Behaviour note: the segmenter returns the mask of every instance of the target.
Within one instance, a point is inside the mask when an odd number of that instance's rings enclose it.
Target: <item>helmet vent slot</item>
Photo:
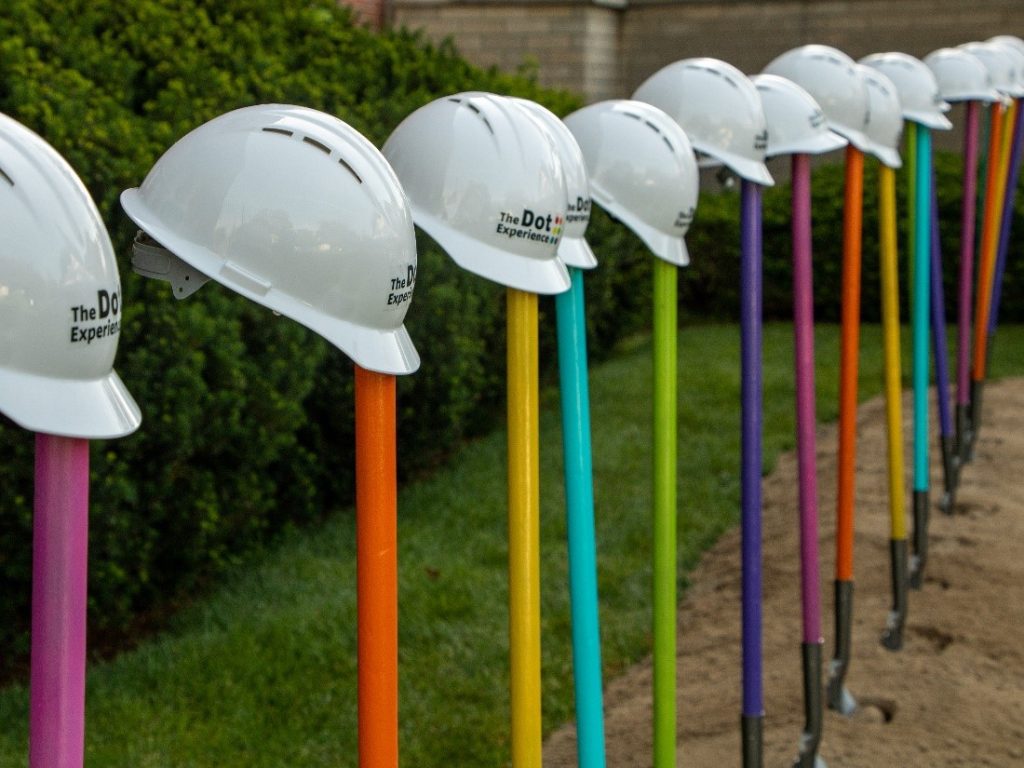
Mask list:
[[[674,154],[675,150],[673,145],[667,137],[664,136],[662,137],[664,142],[668,147],[670,151]]]
[[[328,146],[317,140],[307,136],[304,136],[302,141],[318,149],[326,154],[331,154],[331,150]]]
[[[266,132],[278,134],[289,137],[293,135],[292,131],[285,129],[270,127],[264,127],[262,130]]]
[[[0,168],[0,178],[10,184],[12,187],[15,186],[14,181],[6,174],[2,168]]]
[[[633,119],[638,120],[642,120],[642,118],[638,115],[634,113],[626,111],[623,111],[622,114]]]
[[[355,171],[343,158],[339,158],[338,163],[346,170],[356,179],[358,183],[363,184],[362,180],[360,177]]]
[[[653,123],[645,120],[645,124],[650,128],[660,135],[661,133],[660,129]]]
[[[487,118],[479,108],[470,101],[466,100],[464,104],[466,107],[476,114],[485,125],[490,133],[493,135],[495,134],[493,127]],[[464,99],[449,96],[448,101],[458,104],[462,104]]]

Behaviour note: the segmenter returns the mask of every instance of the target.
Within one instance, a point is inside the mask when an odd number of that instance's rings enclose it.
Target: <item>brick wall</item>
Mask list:
[[[856,58],[875,51],[900,50],[919,56],[939,47],[1007,32],[1024,36],[1024,0],[708,0],[614,0],[391,0],[394,24],[423,29],[434,40],[451,36],[465,56],[478,64],[512,70],[529,59],[537,62],[540,83],[581,91],[589,101],[627,96],[643,79],[667,63],[690,56],[709,55],[724,59],[749,72],[756,72],[778,53],[803,43],[819,42],[836,46]]]
[[[345,5],[353,9],[358,17],[365,23],[375,29],[380,29],[384,21],[384,0],[342,0],[341,4]]]
[[[813,2],[721,2],[650,2],[631,6],[624,19],[622,71],[624,90],[631,91],[651,73],[674,60],[691,56],[709,55],[729,61],[746,72],[757,72],[780,52],[812,41],[835,46],[856,59],[873,52],[899,50],[920,57],[937,48],[1008,32],[1024,35],[1024,0],[817,0]]]
[[[483,66],[494,66],[511,71],[525,64],[536,64],[539,82],[549,86],[586,90],[588,84],[611,94],[617,90],[619,65],[616,41],[619,25],[605,17],[617,12],[582,3],[523,5],[404,2],[394,4],[394,23],[414,29],[421,27],[431,39],[439,40],[451,36],[466,59]]]

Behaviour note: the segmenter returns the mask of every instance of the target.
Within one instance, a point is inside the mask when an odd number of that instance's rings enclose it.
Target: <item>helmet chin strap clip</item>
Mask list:
[[[170,282],[175,299],[183,299],[193,294],[207,282],[209,278],[163,247],[140,229],[134,239],[132,264],[133,270],[144,277]]]

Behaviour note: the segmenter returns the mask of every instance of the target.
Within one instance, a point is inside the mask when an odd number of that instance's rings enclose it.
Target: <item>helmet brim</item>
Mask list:
[[[324,314],[319,314],[303,324],[329,341],[340,349],[362,368],[379,373],[391,375],[411,374],[420,368],[420,357],[404,325],[394,329],[378,329],[358,325]]]
[[[904,119],[910,121],[914,122],[934,130],[951,130],[953,126],[950,120],[942,113],[911,110],[904,110],[903,115]]]
[[[768,169],[764,163],[723,151],[716,147],[696,141],[691,138],[693,148],[704,154],[714,161],[724,165],[737,175],[744,179],[767,187],[774,186],[775,182]]]
[[[1002,101],[1003,97],[999,92],[994,89],[975,90],[960,91],[951,93],[943,93],[942,96],[945,101],[954,103],[974,101],[986,103],[992,103]]]
[[[829,128],[847,139],[850,145],[862,152],[871,153],[874,146],[870,139],[864,132],[834,123],[830,121]]]
[[[140,426],[142,420],[139,407],[115,371],[96,379],[84,380],[51,378],[9,369],[0,369],[0,411],[20,426],[34,432],[85,439],[105,439],[122,437],[132,433]]]
[[[558,256],[567,266],[582,269],[594,269],[598,263],[595,255],[584,237],[574,238],[563,236],[558,249]]]
[[[211,279],[249,299],[291,319],[321,335],[329,342],[343,351],[357,364],[365,369],[385,374],[398,375],[411,373],[419,368],[420,359],[404,326],[393,329],[368,328],[333,317],[273,287],[265,292],[257,292],[242,284],[225,280],[221,270],[227,263],[224,258],[203,247],[180,238],[151,216],[137,188],[124,191],[120,198],[122,206],[130,218],[150,236],[166,249]]]
[[[604,195],[598,186],[592,182],[591,189],[594,201],[607,211],[610,215],[633,231],[657,257],[678,267],[689,266],[690,260],[684,238],[666,233],[648,224],[631,211],[612,200],[610,196]]]
[[[566,266],[560,258],[540,259],[521,255],[479,240],[456,230],[410,202],[414,222],[436,241],[460,267],[489,280],[511,288],[538,294],[549,295],[563,293],[571,287],[571,281]]]
[[[804,154],[823,154],[841,149],[849,143],[847,139],[830,129],[830,130],[799,141],[776,147],[769,146],[767,154],[768,157],[776,157],[785,155]]]
[[[902,159],[898,151],[892,148],[874,144],[867,152],[876,158],[889,168],[898,169],[902,167]]]

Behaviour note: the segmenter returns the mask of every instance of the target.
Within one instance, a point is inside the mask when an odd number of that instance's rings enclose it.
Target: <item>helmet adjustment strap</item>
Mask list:
[[[154,240],[143,231],[139,230],[133,242],[132,269],[144,277],[170,282],[173,290],[173,294],[176,299],[183,299],[193,294],[209,280],[207,276],[198,271]]]

